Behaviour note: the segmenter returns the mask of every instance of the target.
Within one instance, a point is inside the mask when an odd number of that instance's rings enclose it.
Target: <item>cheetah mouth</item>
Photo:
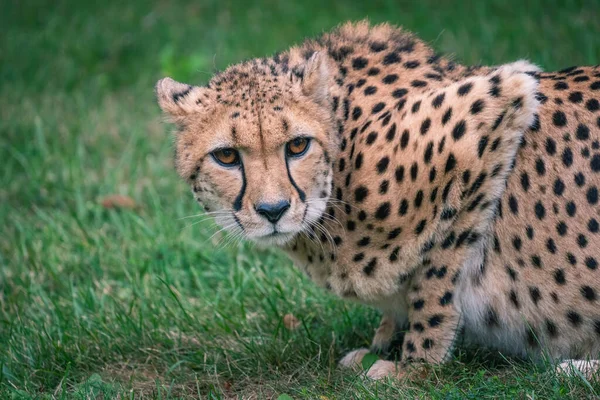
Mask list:
[[[250,239],[260,245],[268,246],[271,245],[277,245],[281,246],[287,243],[294,238],[297,234],[297,232],[282,232],[274,229],[271,233],[256,237]]]

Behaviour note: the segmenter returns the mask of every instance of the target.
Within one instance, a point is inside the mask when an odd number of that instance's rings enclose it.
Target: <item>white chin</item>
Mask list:
[[[282,246],[289,242],[295,237],[297,233],[278,233],[257,237],[249,238],[259,246],[263,247],[276,246]]]

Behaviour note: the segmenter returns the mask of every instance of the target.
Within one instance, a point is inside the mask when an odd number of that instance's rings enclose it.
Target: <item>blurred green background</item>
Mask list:
[[[459,352],[455,361],[434,371],[426,380],[405,385],[389,382],[368,382],[356,374],[339,372],[335,364],[343,352],[369,343],[379,315],[366,307],[342,302],[313,287],[277,251],[258,251],[247,244],[229,245],[210,222],[203,220],[186,187],[173,173],[170,128],[162,123],[153,95],[154,82],[165,75],[189,83],[205,83],[213,72],[246,58],[268,55],[348,20],[368,18],[373,22],[392,22],[413,31],[437,50],[468,64],[498,64],[526,57],[548,71],[578,64],[598,64],[600,59],[600,2],[596,0],[376,1],[171,1],[85,2],[69,0],[4,0],[0,6],[0,332],[0,398],[185,398],[189,397],[300,398],[388,398],[409,397],[440,398],[549,398],[594,396],[600,394],[600,385],[578,378],[566,379],[555,376],[550,367],[508,360],[494,353]],[[286,329],[282,316],[292,312],[301,323],[298,329]]]

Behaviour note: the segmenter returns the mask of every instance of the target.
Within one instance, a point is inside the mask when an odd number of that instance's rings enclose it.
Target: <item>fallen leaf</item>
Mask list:
[[[285,327],[289,330],[293,330],[297,329],[300,325],[301,323],[293,314],[289,313],[283,317],[283,322]]]
[[[133,209],[137,207],[136,202],[130,197],[124,195],[115,194],[109,195],[104,197],[101,201],[102,207],[109,209],[118,209],[122,208],[127,209]]]

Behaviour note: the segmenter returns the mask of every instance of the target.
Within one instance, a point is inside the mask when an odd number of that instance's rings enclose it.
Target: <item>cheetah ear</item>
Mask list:
[[[330,74],[326,58],[321,52],[315,52],[305,64],[304,75],[301,85],[303,95],[312,98],[317,104],[326,104],[329,92],[328,82]]]
[[[186,116],[191,113],[196,113],[202,111],[208,99],[207,89],[177,82],[168,77],[158,81],[155,86],[155,91],[158,103],[162,110],[167,114],[174,118]]]

